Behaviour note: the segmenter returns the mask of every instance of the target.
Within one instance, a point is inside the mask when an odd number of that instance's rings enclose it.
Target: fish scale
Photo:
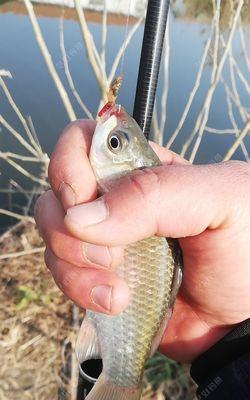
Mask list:
[[[172,252],[164,238],[157,237],[153,237],[138,242],[129,246],[125,250],[124,263],[117,269],[117,273],[124,278],[130,289],[130,302],[128,308],[119,315],[112,317],[91,312],[87,312],[87,316],[94,322],[102,350],[103,366],[104,373],[110,382],[119,386],[138,386],[146,359],[150,351],[152,341],[158,330],[167,309],[170,297],[175,265],[174,266]],[[111,336],[113,337],[114,349],[110,348],[110,341]],[[159,282],[161,282],[161,286],[160,290],[154,290]],[[147,289],[152,292],[149,300],[147,297]],[[168,266],[166,275],[166,264]],[[154,310],[158,310],[157,314]]]

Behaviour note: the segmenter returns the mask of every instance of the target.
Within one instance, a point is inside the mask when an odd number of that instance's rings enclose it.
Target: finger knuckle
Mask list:
[[[82,250],[81,242],[73,239],[66,236],[62,236],[61,232],[56,230],[51,230],[47,235],[47,244],[50,249],[56,257],[66,262],[76,266],[85,267],[87,263],[87,261]]]
[[[131,174],[130,179],[131,182],[134,188],[137,192],[141,196],[143,201],[145,204],[155,202],[156,198],[158,198],[159,190],[160,192],[161,181],[159,173],[156,170],[147,168],[136,172],[135,174]]]
[[[69,270],[64,276],[60,282],[61,283],[61,287],[64,292],[67,292],[67,288],[74,285],[75,283],[79,281],[80,275],[80,273],[74,270]]]

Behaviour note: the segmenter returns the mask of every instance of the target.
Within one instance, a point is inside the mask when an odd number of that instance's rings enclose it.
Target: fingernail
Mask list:
[[[75,206],[76,202],[76,195],[74,191],[70,185],[64,182],[63,181],[60,185],[58,192],[59,197],[65,209],[66,210],[71,207]]]
[[[105,203],[101,198],[93,202],[84,204],[70,208],[67,212],[68,221],[78,225],[78,227],[82,227],[82,228],[99,223],[106,219],[108,215],[108,210]]]
[[[92,244],[84,243],[83,246],[83,252],[85,257],[89,262],[100,265],[106,267],[110,267],[112,262],[112,259],[111,254],[108,247],[100,246]]]
[[[100,286],[98,286],[92,289],[91,296],[91,298],[94,304],[95,304],[109,312],[111,311],[112,303],[112,289],[114,289],[110,286],[102,285]]]

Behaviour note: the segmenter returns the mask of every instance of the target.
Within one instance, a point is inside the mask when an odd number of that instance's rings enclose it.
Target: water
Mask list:
[[[66,113],[49,74],[34,37],[32,28],[22,3],[8,3],[0,6],[0,67],[11,71],[13,79],[4,79],[25,116],[31,116],[41,144],[45,152],[50,154],[62,130],[68,122]],[[170,17],[170,41],[171,45],[170,64],[170,82],[167,108],[166,139],[171,135],[176,127],[191,90],[197,73],[205,42],[211,25],[192,19]],[[73,9],[67,13],[64,25],[66,50],[69,58],[69,65],[75,84],[81,96],[91,111],[95,115],[98,107],[100,95],[94,76],[87,60],[86,52],[82,43],[80,30]],[[58,72],[69,93],[79,119],[83,114],[71,94],[63,71],[59,43],[59,24],[60,8],[44,6],[38,8],[38,21]],[[143,32],[142,25],[135,35],[129,48],[126,53],[124,85],[118,100],[132,113],[139,62],[139,56]],[[196,162],[210,162],[218,160],[222,157],[234,139],[233,135],[222,136],[205,134]],[[176,151],[180,151],[183,142],[192,129],[209,83],[211,66],[207,65],[198,94],[181,133],[172,148]],[[221,84],[216,91],[209,119],[208,126],[224,129],[231,127],[228,118],[224,91]],[[107,66],[109,71],[116,53],[120,47],[124,37],[124,27],[120,23],[125,21],[113,17],[108,27]],[[2,161],[0,161],[0,188],[7,188],[10,176],[27,188],[31,186],[26,178]],[[0,112],[13,127],[22,131],[20,124],[1,91],[0,93]],[[2,151],[17,151],[21,148],[3,127],[0,132],[0,147]],[[88,13],[88,21],[93,37],[101,45],[101,25],[95,14]],[[247,77],[247,71],[240,49],[238,35],[234,43],[238,65]],[[250,100],[242,85],[239,83],[239,92],[243,105],[250,108]],[[0,207],[7,206],[8,197],[0,192]],[[249,50],[250,52],[250,28],[244,27]],[[162,89],[162,77],[159,84],[158,97],[160,97]],[[242,154],[240,150],[235,153],[235,158],[242,159]],[[225,68],[224,78],[229,80],[229,70]],[[236,119],[241,127],[243,125],[239,116],[235,111]],[[245,143],[250,152],[249,135]],[[0,216],[2,226],[6,223],[6,219]]]

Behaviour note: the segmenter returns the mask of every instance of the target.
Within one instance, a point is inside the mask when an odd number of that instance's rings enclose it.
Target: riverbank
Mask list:
[[[67,20],[78,21],[77,13],[75,9],[71,7],[62,7],[62,5],[55,3],[50,3],[34,2],[34,9],[37,17],[59,18],[63,15],[64,19]],[[19,1],[7,1],[2,4],[0,8],[0,14],[11,13],[17,15],[27,16],[27,10],[24,3]],[[102,21],[102,13],[95,10],[86,9],[85,12],[85,17],[87,22],[100,24]],[[109,13],[107,17],[107,23],[114,25],[124,25],[126,22],[126,16],[122,14]],[[129,20],[130,26],[136,22],[136,17],[131,16]]]
[[[130,4],[127,0],[105,0],[105,4],[103,0],[79,0],[80,6],[86,10],[103,11],[106,7],[107,13],[120,14],[127,16],[128,14],[137,18],[142,18],[145,14],[146,7],[147,1],[145,0],[130,0]],[[75,4],[74,0],[32,0],[33,3],[41,3],[57,5],[64,7],[74,8]]]

